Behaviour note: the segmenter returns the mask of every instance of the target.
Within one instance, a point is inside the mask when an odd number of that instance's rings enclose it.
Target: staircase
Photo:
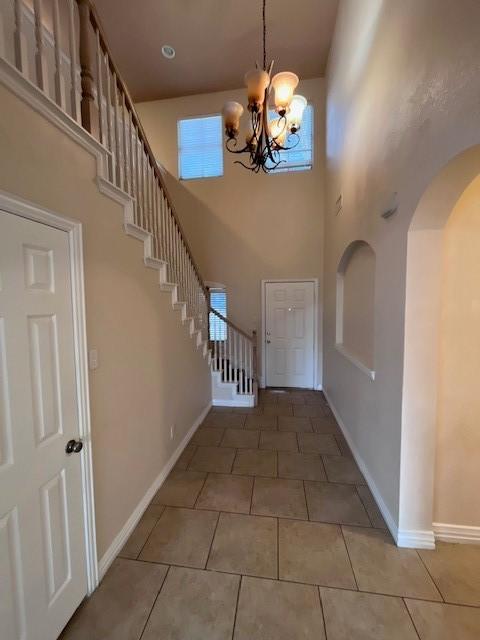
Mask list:
[[[98,183],[100,190],[123,204],[125,212],[124,229],[127,234],[143,242],[145,266],[158,271],[160,290],[170,293],[173,307],[179,310],[181,322],[187,324],[195,346],[210,362],[212,374],[212,400],[214,405],[229,406],[254,406],[257,400],[256,337],[245,332],[209,306],[209,293],[192,253],[159,166],[151,149],[126,86],[112,58],[94,6],[87,0],[36,0],[32,3],[19,0],[12,0],[12,5],[4,1],[0,7],[0,23],[3,27],[0,44],[0,59],[2,74],[9,77],[20,73],[29,91],[40,92],[43,104],[72,129],[82,128],[99,148]],[[220,319],[211,331],[209,320],[213,315]]]

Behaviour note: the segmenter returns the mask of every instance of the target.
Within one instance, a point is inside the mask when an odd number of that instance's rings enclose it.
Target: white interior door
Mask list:
[[[87,592],[80,453],[66,454],[67,441],[78,440],[79,432],[76,395],[73,324],[68,235],[62,231],[0,211],[0,635],[3,640],[55,640]]]
[[[290,387],[313,388],[314,382],[314,320],[315,316],[314,301],[314,282],[291,282],[266,283],[265,300],[266,316],[265,320],[266,362],[266,385],[272,387]]]

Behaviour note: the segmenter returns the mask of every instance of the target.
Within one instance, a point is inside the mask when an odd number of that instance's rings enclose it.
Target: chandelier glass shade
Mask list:
[[[239,103],[232,101],[226,102],[223,108],[226,141],[225,146],[228,151],[235,154],[245,154],[245,162],[239,160],[235,161],[256,174],[261,170],[266,173],[275,169],[283,162],[280,152],[292,149],[299,143],[298,135],[307,101],[303,96],[293,94],[299,82],[297,75],[288,71],[278,73],[272,77],[273,60],[266,68],[266,29],[265,10],[266,0],[262,0],[263,34],[263,68],[256,67],[245,74],[248,102],[248,120],[245,136],[245,146],[239,145],[240,123],[245,108]]]

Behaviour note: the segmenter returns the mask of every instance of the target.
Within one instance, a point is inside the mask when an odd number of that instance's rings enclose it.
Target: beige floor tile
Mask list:
[[[158,564],[151,564],[123,559],[116,559],[94,594],[79,607],[60,637],[63,640],[137,640],[140,636],[151,609],[164,580],[168,567]]]
[[[357,490],[370,518],[373,527],[381,529],[387,529],[387,527],[379,509],[369,489],[366,485],[358,485]]]
[[[292,452],[278,452],[278,473],[279,477],[303,480],[309,480],[326,481],[326,476],[321,456],[317,454],[307,454]]]
[[[195,471],[185,471],[173,470],[167,478],[162,486],[157,492],[152,500],[152,504],[160,504],[169,506],[188,507],[193,507],[206,478],[206,473],[202,473]]]
[[[164,562],[168,564],[175,564],[197,568],[204,568],[217,522],[218,516],[217,512],[167,507],[151,533],[138,559],[154,562]]]
[[[257,415],[248,415],[245,425],[245,429],[268,430],[277,430],[277,417],[273,415],[268,415],[261,414]]]
[[[321,640],[325,639],[322,613],[317,589],[311,586],[254,578],[244,577],[242,581],[238,605],[235,628],[234,640],[295,640]]]
[[[249,513],[254,478],[250,477],[246,477],[237,475],[209,474],[204,486],[198,498],[196,505],[196,509],[209,509],[219,511],[223,511],[243,513]]]
[[[365,481],[354,460],[348,457],[340,456],[330,456],[324,455],[323,460],[328,480],[334,482],[352,484],[365,484]]]
[[[258,430],[236,429],[227,429],[224,434],[223,438],[221,442],[221,446],[237,448],[242,448],[253,449],[258,447],[260,433]]]
[[[287,393],[283,394],[278,394],[278,404],[286,404],[296,406],[306,404],[304,399],[303,394],[299,393],[298,394],[292,393]]]
[[[277,473],[277,455],[276,451],[250,450],[238,450],[235,459],[232,471],[233,474],[262,476],[267,477],[276,477]]]
[[[418,632],[421,640],[478,640],[480,636],[480,609],[469,607],[412,600],[407,599],[406,603]]]
[[[314,432],[321,434],[326,434],[339,435],[341,432],[335,420],[324,416],[318,417],[310,418]]]
[[[389,595],[437,600],[441,599],[440,595],[422,563],[416,551],[412,549],[398,548],[386,532],[374,529],[343,527],[344,535],[357,582],[360,590]]]
[[[314,418],[321,417],[325,415],[325,411],[323,406],[317,405],[299,405],[294,407],[294,416]]]
[[[245,425],[246,416],[241,414],[231,412],[231,410],[227,413],[212,413],[207,416],[202,424],[202,427],[219,428],[241,428]]]
[[[421,550],[419,553],[433,579],[446,601],[455,604],[463,604],[480,606],[480,546],[463,544],[453,544],[438,542],[434,551]]]
[[[292,416],[280,416],[279,418],[278,425],[279,431],[302,432],[312,432],[312,426],[309,418],[304,417]]]
[[[141,640],[230,640],[232,635],[240,577],[209,571],[171,567],[143,634]]]
[[[165,508],[165,506],[164,505],[156,504],[150,504],[147,508],[144,514],[145,515],[153,516],[158,519],[162,514]]]
[[[127,558],[136,559],[150,534],[158,520],[158,517],[152,515],[144,514],[137,525],[119,554],[120,557]]]
[[[222,406],[215,406],[217,407],[212,407],[207,415],[208,416],[210,416],[216,414],[221,414],[230,413],[234,412],[232,407]]]
[[[315,521],[355,525],[370,527],[371,524],[366,511],[354,485],[345,485],[326,482],[305,482],[305,488],[309,517],[310,520]]]
[[[296,433],[273,431],[261,431],[260,438],[259,448],[264,450],[287,451],[291,451],[298,452],[298,447]]]
[[[196,445],[189,443],[184,450],[178,459],[175,465],[174,470],[186,470],[190,461],[194,454],[196,450]]]
[[[240,414],[245,415],[256,415],[264,413],[264,409],[260,404],[254,407],[233,407],[231,408],[231,412]]]
[[[303,484],[300,480],[260,478],[256,478],[253,491],[251,512],[260,515],[264,515],[300,519],[308,519]]]
[[[230,473],[235,455],[235,449],[224,447],[198,447],[189,465],[189,470],[218,473]]]
[[[191,444],[199,446],[218,446],[222,439],[224,434],[224,430],[219,428],[201,427],[196,431],[191,440]]]
[[[340,456],[340,451],[334,436],[330,434],[304,433],[298,433],[298,440],[300,451],[304,453],[314,453]]]
[[[277,521],[273,518],[222,513],[217,527],[208,562],[208,568],[216,570],[255,576],[277,578]]]
[[[278,417],[283,416],[293,416],[293,405],[289,404],[274,404],[270,405],[265,405],[263,412],[265,415],[276,416]]]
[[[389,596],[366,594],[353,591],[325,588],[320,589],[328,640],[419,640],[402,599]]]
[[[279,565],[280,579],[340,588],[355,589],[356,585],[340,527],[336,525],[307,522],[297,522],[290,520],[279,520]]]

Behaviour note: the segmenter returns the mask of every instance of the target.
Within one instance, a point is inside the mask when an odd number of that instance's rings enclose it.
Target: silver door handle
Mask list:
[[[272,343],[271,342],[271,341],[267,339],[266,342],[268,344]]]

